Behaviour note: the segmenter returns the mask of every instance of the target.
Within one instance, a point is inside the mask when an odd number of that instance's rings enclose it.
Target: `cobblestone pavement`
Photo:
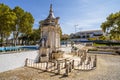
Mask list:
[[[53,73],[43,72],[40,70],[32,68],[24,67],[13,70],[8,71],[6,72],[0,73],[0,80],[120,80],[120,56],[116,55],[101,54],[97,54],[98,59],[97,64],[97,68],[95,70],[87,71],[81,71],[75,70],[71,72],[73,73],[70,73],[68,77],[65,77],[61,75],[56,75]],[[91,54],[89,55],[93,55],[95,54]]]

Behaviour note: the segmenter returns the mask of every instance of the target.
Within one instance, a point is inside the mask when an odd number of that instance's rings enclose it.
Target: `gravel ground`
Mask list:
[[[101,54],[97,54],[98,59],[97,64],[97,68],[95,70],[87,71],[83,71],[73,70],[72,73],[70,73],[68,77],[64,77],[61,75],[56,75],[53,73],[43,72],[40,70],[32,68],[24,67],[13,70],[8,71],[6,72],[0,73],[0,80],[120,80],[120,56],[115,55]],[[91,55],[95,55],[93,54],[88,54]]]

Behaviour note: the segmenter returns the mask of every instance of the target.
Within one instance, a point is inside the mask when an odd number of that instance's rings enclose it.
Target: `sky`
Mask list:
[[[39,26],[39,21],[46,19],[49,13],[49,8],[51,3],[53,5],[53,9],[55,17],[60,17],[60,21],[59,22],[62,29],[63,34],[69,34],[81,31],[90,30],[97,30],[101,29],[100,27],[101,23],[105,21],[107,16],[112,13],[114,13],[120,11],[120,0],[0,0],[0,3],[3,3],[7,5],[11,8],[13,9],[15,6],[19,6],[20,7],[26,11],[31,13],[33,16],[35,20],[33,27],[37,29]],[[76,25],[76,29],[75,31],[75,27]]]

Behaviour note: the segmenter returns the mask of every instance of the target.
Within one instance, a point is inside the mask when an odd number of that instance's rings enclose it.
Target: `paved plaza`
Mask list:
[[[120,80],[120,56],[115,55],[101,54],[97,54],[98,59],[97,64],[97,68],[95,70],[87,71],[82,71],[74,70],[70,73],[68,77],[65,77],[61,75],[55,75],[54,73],[44,72],[40,70],[32,68],[26,67],[19,68],[14,70],[11,70],[6,72],[0,73],[0,80]],[[96,54],[91,54],[87,53],[90,55],[94,55]]]

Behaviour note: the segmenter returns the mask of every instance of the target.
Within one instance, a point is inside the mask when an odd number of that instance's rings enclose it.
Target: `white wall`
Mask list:
[[[26,58],[33,59],[33,60],[37,60],[39,56],[39,52],[37,50],[35,51],[29,51],[17,53],[3,54],[0,55],[0,72],[2,72],[10,70],[17,68],[22,67],[26,64],[25,63]]]

